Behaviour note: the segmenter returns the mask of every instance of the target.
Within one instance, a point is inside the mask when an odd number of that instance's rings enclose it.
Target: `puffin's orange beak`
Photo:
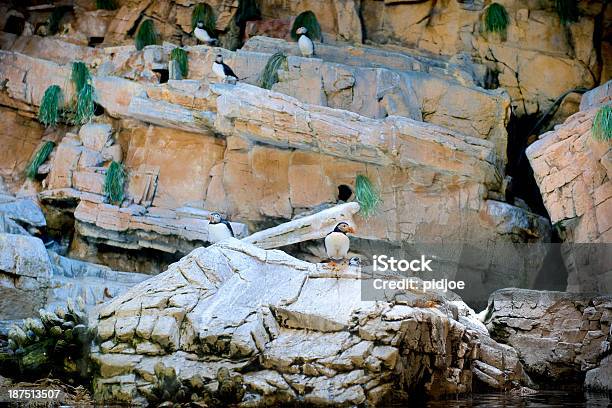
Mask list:
[[[347,229],[347,232],[350,233],[354,233],[357,231],[354,228],[349,226]]]

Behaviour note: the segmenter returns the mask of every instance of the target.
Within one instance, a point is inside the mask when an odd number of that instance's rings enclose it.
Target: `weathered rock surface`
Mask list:
[[[0,233],[0,320],[20,319],[33,316],[38,309],[44,305],[46,298],[42,292],[48,287],[52,273],[51,264],[45,246],[40,239],[28,236]]]
[[[137,206],[113,207],[103,203],[99,194],[102,171],[86,167],[87,177],[73,178],[72,185],[40,192],[44,200],[60,199],[65,196],[78,198],[80,203],[76,213],[78,231],[90,241],[131,249],[152,248],[170,253],[186,253],[205,240],[205,222],[188,220],[191,227],[183,228],[175,211],[182,206],[225,212],[231,219],[254,223],[291,219],[300,212],[338,203],[338,187],[344,185],[354,191],[356,174],[366,174],[380,189],[384,202],[379,215],[369,220],[356,219],[358,237],[380,243],[377,247],[364,245],[360,251],[368,257],[375,251],[386,251],[388,247],[417,239],[428,242],[473,242],[477,248],[483,242],[545,242],[549,239],[548,221],[522,209],[499,202],[503,169],[500,146],[485,137],[491,129],[475,137],[440,126],[403,117],[370,118],[350,112],[301,102],[293,97],[240,83],[235,86],[191,80],[170,81],[166,84],[154,85],[113,77],[93,76],[99,101],[108,114],[120,118],[115,138],[126,154],[124,162],[129,172],[128,195]],[[66,81],[68,73],[62,66],[14,53],[2,53],[1,71],[6,79],[11,100],[35,104],[49,81]],[[521,263],[499,265],[489,271],[476,270],[469,276],[478,280],[475,292],[483,301],[491,289],[534,281],[546,248],[534,244],[531,253],[521,250],[515,253]],[[171,47],[148,47],[141,55],[153,67],[159,52],[162,63]],[[32,90],[28,92],[15,84],[39,70],[47,73],[28,84]],[[505,112],[502,103],[484,91],[475,91],[492,103],[494,112]],[[189,52],[210,58],[210,47],[192,47]],[[58,161],[60,167],[70,167],[74,159]],[[506,113],[500,113],[495,126],[502,126]],[[493,269],[501,280],[488,279]],[[70,171],[62,172],[64,181],[70,179]],[[189,168],[194,178],[185,177],[185,168]],[[73,188],[75,179],[84,187]],[[481,282],[496,282],[496,288]],[[67,143],[67,152],[76,150]],[[240,62],[240,52],[232,55]],[[148,213],[139,213],[144,206]]]
[[[536,381],[544,381],[548,384],[562,384],[580,386],[584,381],[586,373],[588,379],[587,386],[602,389],[606,383],[604,376],[609,370],[609,358],[603,358],[611,353],[612,295],[593,295],[513,289],[501,289],[492,294],[489,300],[490,322],[486,325],[495,339],[511,346],[517,351],[526,371]],[[602,375],[600,384],[595,381],[598,372]]]
[[[28,235],[26,231],[23,235],[0,233],[0,332],[4,334],[12,322],[34,316],[41,307],[53,308],[64,305],[67,298],[82,297],[88,310],[118,295],[134,285],[146,279],[148,275],[125,272],[116,272],[107,267],[63,257],[47,250],[42,240]]]
[[[569,272],[568,290],[573,291],[608,293],[612,291],[612,274],[609,270],[610,254],[610,244],[612,240],[612,148],[608,142],[595,140],[591,134],[592,123],[599,106],[608,102],[612,95],[612,90],[609,82],[585,95],[581,107],[585,109],[568,118],[566,122],[552,131],[545,133],[535,142],[527,148],[526,153],[533,169],[535,178],[552,222],[558,226],[567,244],[564,259]],[[605,260],[600,267],[588,267],[599,260]],[[591,251],[584,244],[591,244]]]
[[[437,295],[408,292],[397,299],[381,302],[362,301],[360,297],[362,282],[355,267],[344,266],[341,274],[333,273],[320,265],[300,261],[276,250],[267,251],[230,239],[206,248],[200,248],[173,265],[165,272],[138,285],[123,295],[102,306],[91,319],[97,330],[97,345],[92,356],[100,366],[95,381],[96,398],[101,401],[143,402],[156,383],[157,363],[173,368],[182,384],[188,388],[202,383],[213,388],[220,367],[229,369],[231,378],[241,378],[247,391],[238,401],[250,406],[300,401],[328,405],[378,404],[390,397],[403,398],[419,394],[442,395],[471,391],[473,375],[486,384],[499,390],[528,381],[513,349],[493,342],[471,311],[459,298],[446,299]]]

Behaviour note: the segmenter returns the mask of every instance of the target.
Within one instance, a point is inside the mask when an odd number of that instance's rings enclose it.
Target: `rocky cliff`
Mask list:
[[[0,5],[0,234],[0,348],[9,325],[80,296],[96,336],[91,351],[95,398],[102,402],[157,403],[195,399],[209,405],[235,403],[252,406],[297,402],[324,405],[381,404],[388,400],[446,396],[481,389],[505,390],[572,383],[592,389],[610,390],[610,304],[612,207],[609,127],[603,140],[593,138],[595,115],[612,100],[610,57],[610,8],[605,1],[507,1],[295,0],[209,0],[216,46],[198,44],[192,33],[192,16],[199,2],[188,0],[76,0],[72,2],[5,2]],[[424,253],[436,258],[437,270],[414,272],[416,281],[442,278],[465,281],[467,288],[456,294],[419,291],[367,300],[373,254],[391,254],[401,257]],[[320,263],[327,258],[322,239],[342,220],[357,230],[350,238],[350,265],[334,270]],[[317,16],[322,33],[313,58],[303,57],[289,31],[300,13],[309,10]],[[214,211],[229,218],[236,238],[213,245],[208,216]],[[217,54],[238,74],[237,84],[219,80],[211,68]],[[373,186],[379,207],[368,214],[357,182],[364,178]],[[49,89],[60,89],[58,122],[47,123]],[[262,86],[270,60],[281,57],[271,86]],[[137,48],[142,29],[152,24],[156,40]],[[91,115],[82,121],[83,89],[91,91]],[[489,11],[499,10],[504,29],[492,30]],[[538,291],[529,289],[559,289],[574,293]],[[486,307],[479,317],[470,307]],[[38,337],[23,330],[27,342]]]

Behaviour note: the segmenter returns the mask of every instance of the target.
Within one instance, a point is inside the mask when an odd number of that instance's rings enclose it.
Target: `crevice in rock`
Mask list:
[[[523,200],[532,211],[547,218],[550,218],[544,205],[541,194],[534,177],[532,169],[526,156],[525,151],[531,140],[530,132],[538,120],[538,115],[526,115],[519,117],[513,114],[508,125],[508,137],[507,152],[508,162],[506,168],[506,174],[512,178],[506,190],[506,199],[508,203],[517,205],[517,199]]]

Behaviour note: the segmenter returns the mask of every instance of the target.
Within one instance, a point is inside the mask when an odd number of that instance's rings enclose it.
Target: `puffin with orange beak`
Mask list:
[[[209,214],[208,219],[209,223],[208,228],[209,235],[208,240],[209,242],[214,243],[221,241],[227,238],[234,237],[234,233],[230,223],[227,219],[223,218],[218,212],[213,212]]]
[[[335,229],[326,236],[325,241],[325,247],[327,255],[331,261],[331,265],[334,266],[336,261],[341,261],[345,259],[348,253],[350,246],[350,242],[349,237],[345,234],[349,233],[353,233],[356,231],[346,222],[341,222],[336,225]]]

